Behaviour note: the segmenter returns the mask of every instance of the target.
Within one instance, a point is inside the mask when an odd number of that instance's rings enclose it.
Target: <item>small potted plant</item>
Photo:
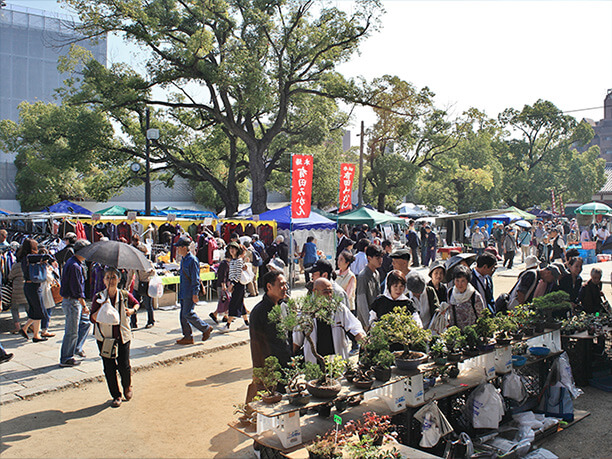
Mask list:
[[[280,370],[280,365],[277,358],[274,356],[268,356],[264,362],[264,367],[257,367],[253,368],[253,377],[255,381],[260,383],[265,389],[264,393],[262,396],[262,401],[269,404],[276,403],[281,400],[282,396],[280,393],[276,392],[277,384],[281,381],[282,377]]]
[[[307,362],[306,367],[306,375],[308,380],[307,385],[307,389],[314,397],[321,398],[333,398],[341,391],[341,386],[338,380],[342,375],[344,371],[346,362],[340,355],[329,355],[324,357],[324,371],[318,371],[314,369],[316,365],[311,362]]]
[[[457,362],[461,360],[462,350],[466,344],[466,340],[459,327],[455,326],[450,326],[442,335],[448,351],[448,360],[452,362]]]
[[[239,414],[238,420],[239,426],[244,428],[249,426],[251,423],[251,418],[254,412],[252,408],[247,404],[241,403],[233,405],[234,409],[234,415]]]
[[[373,367],[375,379],[379,381],[384,382],[388,381],[391,377],[392,371],[391,367],[395,361],[395,357],[388,349],[383,349],[377,353],[374,359],[375,366]]]
[[[331,430],[322,436],[318,435],[314,441],[309,445],[306,448],[309,454],[309,459],[325,459],[342,458],[342,449],[338,442],[334,431]],[[342,437],[338,440],[342,441]]]
[[[283,382],[285,385],[290,404],[297,406],[305,405],[309,402],[311,397],[306,388],[304,363],[303,356],[293,356],[286,368],[283,369],[283,373],[284,377]]]
[[[497,329],[495,337],[498,345],[508,345],[512,341],[513,337],[518,331],[518,325],[512,318],[512,317],[500,311],[494,318],[496,329]]]
[[[571,310],[572,306],[567,293],[563,291],[557,291],[534,299],[532,305],[533,309],[540,320],[538,329],[551,328],[556,329],[560,328],[560,323],[558,319],[562,319],[567,311]]]
[[[478,334],[476,331],[475,326],[471,325],[463,328],[463,334],[465,338],[466,345],[465,354],[469,356],[473,356],[479,353],[478,349],[479,339]]]
[[[361,440],[366,438],[370,440],[371,444],[380,446],[382,443],[384,435],[390,432],[394,427],[389,416],[381,416],[374,412],[365,412],[360,420],[356,421],[349,421],[343,429],[348,436],[357,434]]]
[[[352,361],[348,360],[346,362],[346,366],[344,374],[345,379],[350,383],[352,383],[356,373],[356,369],[355,365]]]
[[[441,336],[435,336],[430,344],[430,355],[434,358],[434,362],[438,365],[443,365],[447,363],[448,350],[446,346],[445,342]]]
[[[356,388],[360,389],[364,389],[366,390],[371,388],[373,384],[374,380],[373,374],[373,370],[365,366],[360,366],[356,371],[355,376],[352,383]]]
[[[477,320],[475,326],[475,330],[479,338],[478,349],[482,352],[487,352],[493,350],[496,343],[494,336],[497,329],[495,321],[489,311],[485,309],[482,314]]]

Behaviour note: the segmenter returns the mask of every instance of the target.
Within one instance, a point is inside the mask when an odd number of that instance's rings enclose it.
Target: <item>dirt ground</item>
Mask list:
[[[105,383],[91,383],[80,388],[51,393],[0,407],[0,432],[2,436],[1,457],[6,458],[55,457],[89,457],[104,458],[127,457],[161,457],[238,458],[253,457],[250,440],[228,427],[226,423],[234,419],[232,405],[243,401],[251,372],[249,346],[242,346],[169,365],[135,373],[133,380],[135,395],[133,400],[116,409],[109,407],[110,397]],[[585,394],[575,401],[575,408],[591,411],[591,416],[545,442],[543,446],[560,456],[576,458],[612,457],[612,438],[610,434],[610,414],[612,410],[612,394],[586,387]],[[514,279],[495,277],[496,292],[508,291],[514,283]]]

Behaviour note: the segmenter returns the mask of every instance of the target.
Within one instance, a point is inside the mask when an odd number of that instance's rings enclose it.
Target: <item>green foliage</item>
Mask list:
[[[442,335],[442,337],[450,353],[461,351],[460,350],[464,347],[466,343],[466,339],[461,332],[461,330],[456,326],[450,326]]]
[[[20,113],[18,124],[7,119],[0,121],[0,149],[17,153],[15,163],[17,170],[16,182],[17,196],[23,210],[38,210],[64,199],[105,201],[124,186],[130,179],[128,166],[129,156],[118,150],[119,145],[113,138],[113,128],[109,119],[103,112],[82,106],[22,102],[19,107]]]
[[[264,367],[257,367],[253,368],[253,376],[254,380],[262,384],[269,395],[273,395],[276,390],[277,384],[282,380],[282,375],[280,371],[281,367],[278,360],[275,356],[268,356],[264,362]]]
[[[497,331],[496,323],[495,319],[487,309],[485,309],[477,320],[475,324],[475,330],[480,338],[485,343],[494,336],[496,329]]]
[[[430,354],[435,358],[442,358],[448,355],[449,351],[443,338],[439,336],[434,336],[430,344]]]
[[[562,311],[571,309],[571,304],[568,293],[563,291],[556,291],[533,299],[532,306],[536,313],[537,314],[545,314],[549,311]]]
[[[372,326],[369,332],[369,336],[374,338],[378,343],[382,340],[389,344],[399,344],[403,346],[405,351],[426,349],[427,345],[431,338],[431,331],[423,328],[419,327],[412,317],[411,313],[404,308],[400,307],[396,307],[391,313],[386,314]]]
[[[505,333],[506,335],[514,333],[518,331],[519,325],[514,317],[502,312],[498,312],[494,318],[496,329],[501,333]]]
[[[390,368],[394,364],[395,360],[395,356],[387,349],[383,349],[376,354],[373,360],[373,363],[383,368]]]
[[[465,337],[467,346],[472,349],[474,349],[478,346],[479,342],[479,337],[477,332],[475,328],[475,326],[471,325],[463,328],[463,333]]]
[[[319,365],[315,363],[311,362],[305,362],[305,371],[304,369],[305,379],[308,381],[315,380],[320,381],[324,379],[324,375],[323,371]]]
[[[283,376],[281,382],[286,386],[287,392],[299,392],[299,382],[301,378],[305,375],[305,369],[304,360],[303,356],[299,355],[300,356],[293,356],[287,366],[287,367],[282,369]]]

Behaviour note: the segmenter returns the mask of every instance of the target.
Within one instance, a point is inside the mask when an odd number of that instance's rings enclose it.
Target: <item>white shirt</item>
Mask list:
[[[608,228],[600,228],[597,232],[597,238],[602,242],[603,242],[610,236],[610,232],[606,229]]]
[[[419,315],[424,328],[429,328],[430,323],[432,318],[430,314],[430,309],[427,292],[424,290],[418,299],[410,290],[409,293],[409,298],[412,300]]]
[[[359,274],[367,264],[368,263],[367,258],[365,252],[358,252],[355,256],[355,258],[353,262],[350,266],[351,271],[357,276],[359,275]]]

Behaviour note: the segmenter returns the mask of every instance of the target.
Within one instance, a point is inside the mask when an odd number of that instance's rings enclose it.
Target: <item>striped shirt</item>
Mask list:
[[[235,283],[239,283],[244,262],[242,258],[238,258],[230,260],[229,265],[229,273],[228,277],[231,282]]]

